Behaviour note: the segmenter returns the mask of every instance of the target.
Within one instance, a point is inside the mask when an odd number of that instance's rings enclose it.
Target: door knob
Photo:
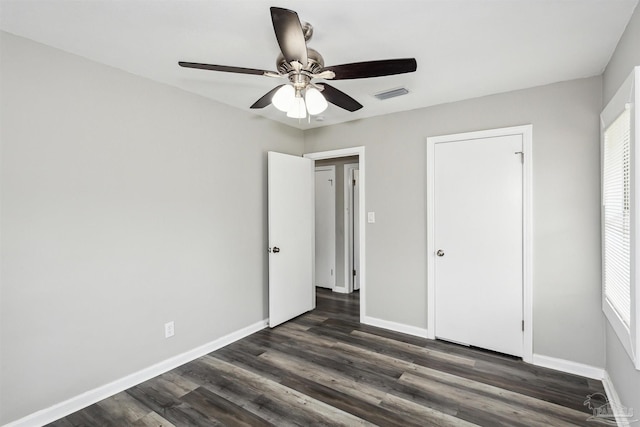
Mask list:
[[[277,247],[273,247],[272,252],[275,253],[279,253],[280,251],[281,250]]]
[[[436,255],[439,257],[443,257],[445,255],[444,251],[440,249],[440,251],[439,249],[436,253]]]

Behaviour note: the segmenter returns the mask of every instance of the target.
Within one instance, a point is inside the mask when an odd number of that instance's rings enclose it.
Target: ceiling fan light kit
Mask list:
[[[316,115],[320,114],[326,110],[328,106],[328,103],[319,90],[314,87],[310,86],[306,90],[305,98],[307,109],[310,115]]]
[[[351,112],[359,110],[363,105],[345,93],[325,83],[318,85],[312,79],[332,80],[340,80],[378,77],[413,72],[417,69],[416,59],[410,58],[370,61],[325,67],[323,57],[316,51],[306,45],[313,33],[313,27],[307,23],[302,24],[295,11],[271,6],[271,16],[275,34],[281,53],[276,60],[277,72],[257,69],[179,61],[181,67],[236,73],[260,75],[271,77],[286,78],[289,82],[276,87],[256,101],[250,108],[255,109],[263,108],[271,104],[279,110],[287,113],[287,117],[301,119],[311,115],[315,115],[323,113],[330,103]]]
[[[272,100],[272,104],[279,110],[284,112],[288,112],[292,107],[295,96],[295,89],[290,85],[284,85],[277,90],[273,96]]]
[[[306,118],[306,111],[310,115],[316,115],[324,112],[329,105],[318,89],[310,85],[306,87],[304,97],[302,95],[302,90],[297,90],[291,85],[286,84],[279,88],[273,95],[271,102],[277,109],[286,113],[288,117],[297,118]]]
[[[293,118],[300,119],[306,118],[306,108],[304,100],[301,96],[296,96],[293,100],[291,107],[287,113],[287,117]]]

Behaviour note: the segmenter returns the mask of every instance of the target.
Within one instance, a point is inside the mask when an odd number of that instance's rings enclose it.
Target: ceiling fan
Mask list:
[[[302,24],[296,12],[284,8],[270,7],[271,17],[276,37],[281,51],[276,62],[277,72],[257,69],[189,62],[178,62],[181,67],[236,73],[260,75],[272,77],[285,77],[291,82],[277,86],[257,100],[250,108],[255,109],[263,108],[273,103],[275,107],[294,118],[305,118],[308,111],[310,115],[319,114],[327,108],[327,101],[350,112],[358,110],[363,107],[360,103],[345,93],[325,83],[317,84],[313,79],[336,80],[357,79],[392,75],[413,72],[418,68],[415,58],[393,59],[359,62],[325,67],[323,57],[315,50],[308,47],[306,43],[313,35],[313,27],[308,23]]]

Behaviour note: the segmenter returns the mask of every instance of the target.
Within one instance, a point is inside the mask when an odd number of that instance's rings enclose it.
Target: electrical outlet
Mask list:
[[[165,323],[164,327],[165,331],[165,338],[168,338],[173,336],[175,332],[174,321],[170,321],[170,322]]]

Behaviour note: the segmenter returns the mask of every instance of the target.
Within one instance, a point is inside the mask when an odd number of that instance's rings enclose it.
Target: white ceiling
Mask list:
[[[444,103],[600,74],[609,60],[639,0],[322,0],[0,0],[0,29],[130,72],[177,87],[292,126],[304,129]],[[309,44],[323,55],[326,65],[392,58],[416,57],[418,65],[417,73],[358,80],[335,81],[331,84],[358,100],[365,107],[353,114],[332,105],[323,113],[324,121],[302,121],[288,118],[272,106],[250,111],[249,105],[282,81],[274,78],[180,68],[178,60],[274,70],[278,48],[270,18],[269,6],[289,8],[314,26],[314,35]],[[409,95],[384,101],[377,100],[372,94],[399,87],[407,87]]]

